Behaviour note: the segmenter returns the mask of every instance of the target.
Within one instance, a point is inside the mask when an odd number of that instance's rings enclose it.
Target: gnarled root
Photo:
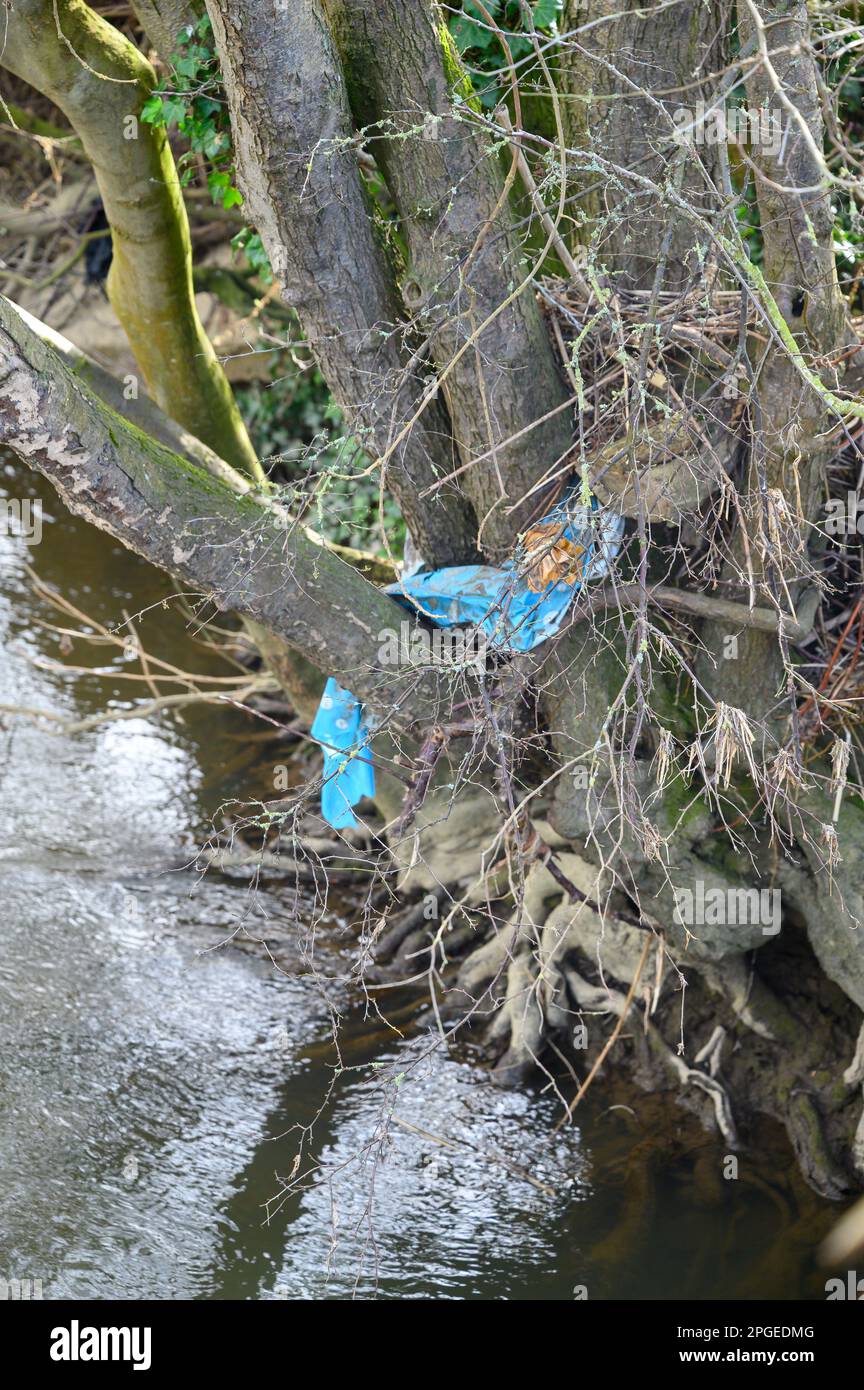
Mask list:
[[[837,1098],[825,1109],[826,1092],[819,1076],[833,1045],[831,1037],[810,1028],[783,1003],[772,982],[755,968],[761,957],[741,950],[719,961],[674,945],[659,929],[645,947],[649,925],[637,926],[619,900],[600,891],[604,884],[596,868],[579,855],[556,847],[553,873],[547,863],[535,862],[526,879],[523,899],[506,924],[464,960],[459,973],[460,1008],[490,1018],[487,1037],[499,1056],[493,1077],[504,1084],[517,1082],[545,1060],[547,1042],[575,1040],[574,1026],[590,1035],[595,1067],[607,1064],[609,1030],[595,1027],[597,1015],[623,1019],[628,988],[637,980],[628,1009],[631,1027],[615,1030],[609,1061],[635,1056],[637,1076],[648,1086],[662,1088],[671,1081],[685,1093],[703,1092],[712,1107],[696,1106],[707,1123],[710,1115],[730,1149],[738,1146],[738,1129],[733,1111],[739,1104],[749,1120],[756,1110],[773,1115],[784,1124],[809,1184],[825,1195],[838,1196],[851,1185],[833,1151],[838,1139],[848,1145],[857,1120],[850,1091],[859,1085],[857,1069],[851,1066]],[[794,927],[776,964],[785,977],[800,978],[801,967],[794,952]],[[681,1009],[682,962],[697,990],[687,1009]],[[683,1055],[684,1038],[699,1033],[702,1045],[690,1060]],[[859,1123],[853,1162],[864,1156],[864,1124]],[[679,1031],[679,1044],[666,1040]]]
[[[726,1090],[710,1069],[707,1073],[694,1066],[690,1066],[668,1046],[659,1031],[646,1016],[644,1028],[653,1056],[668,1073],[675,1078],[682,1087],[696,1085],[708,1094],[713,1104],[717,1127],[731,1149],[737,1147],[738,1140],[730,1102]],[[623,1019],[626,1009],[626,997],[616,990],[594,987],[584,980],[575,969],[569,968],[566,973],[567,984],[577,1008],[596,1012],[610,1011]],[[709,1042],[712,1050],[707,1054],[717,1071],[716,1029]]]
[[[673,917],[672,885],[703,880],[705,889],[739,890],[737,868],[708,854],[702,821],[687,826],[691,837],[664,861],[641,862],[634,844],[632,869],[639,868],[638,897],[624,894],[614,879],[546,820],[521,829],[518,845],[509,844],[481,810],[484,797],[467,819],[443,802],[425,803],[413,831],[414,849],[401,845],[401,881],[428,895],[389,923],[375,946],[380,967],[445,986],[440,1015],[483,1038],[494,1061],[493,1078],[502,1084],[516,1084],[537,1068],[547,1070],[551,1054],[578,1068],[590,1033],[588,1084],[600,1084],[601,1070],[625,1062],[641,1085],[662,1090],[672,1084],[707,1123],[713,1122],[731,1150],[758,1112],[784,1123],[805,1177],[821,1193],[836,1197],[864,1175],[864,1125],[860,1108],[863,1043],[855,1066],[847,1066],[861,1016],[825,976],[822,956],[807,944],[818,924],[806,895],[792,893],[781,875],[786,904],[781,935],[765,934],[758,922],[681,926]]]

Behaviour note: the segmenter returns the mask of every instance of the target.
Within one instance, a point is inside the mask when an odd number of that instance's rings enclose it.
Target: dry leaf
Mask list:
[[[562,580],[570,585],[581,579],[584,565],[585,548],[561,535],[561,523],[556,521],[531,528],[525,533],[524,548],[528,587],[532,592],[539,593],[546,589],[551,583]]]

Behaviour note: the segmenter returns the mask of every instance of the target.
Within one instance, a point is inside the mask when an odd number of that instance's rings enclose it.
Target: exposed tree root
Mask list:
[[[690,1066],[668,1046],[657,1028],[646,1017],[645,1034],[650,1043],[652,1054],[681,1086],[696,1085],[708,1094],[712,1102],[718,1129],[731,1148],[737,1148],[737,1134],[727,1091],[711,1072],[706,1073],[695,1066]],[[568,969],[566,978],[569,989],[577,1008],[595,1011],[610,1010],[621,1018],[625,1015],[626,997],[618,991],[594,987],[587,982],[573,969]]]
[[[601,1086],[607,1068],[625,1065],[646,1088],[679,1088],[684,1103],[717,1129],[731,1150],[740,1148],[739,1131],[760,1111],[783,1121],[807,1182],[825,1195],[840,1196],[864,1176],[864,1122],[854,1101],[864,1082],[864,1038],[828,1100],[830,1075],[824,1070],[855,1007],[833,993],[823,1015],[813,1015],[809,988],[803,983],[787,1005],[786,978],[802,979],[797,953],[805,953],[810,975],[824,979],[795,924],[783,929],[787,950],[795,947],[787,965],[779,944],[772,955],[724,946],[719,937],[697,942],[670,922],[644,920],[606,874],[542,821],[536,828],[538,845],[554,844],[551,862],[536,858],[521,881],[506,883],[496,863],[493,895],[480,865],[483,851],[473,844],[475,880],[466,887],[467,849],[459,856],[459,891],[435,889],[435,911],[429,921],[429,897],[420,899],[394,921],[378,944],[377,957],[389,970],[416,978],[445,937],[448,962],[465,952],[445,996],[448,1019],[470,1017],[472,1029],[482,1028],[496,1083],[513,1084],[550,1065],[550,1043],[559,1054],[562,1045],[584,1075],[600,1057],[600,1069],[591,1084]],[[603,1019],[620,1020],[641,961],[641,975],[624,1027],[607,1056],[602,1050],[611,1033]],[[782,972],[780,991],[760,967],[764,958]],[[486,912],[468,911],[461,925],[453,927],[457,914],[486,901]],[[428,865],[428,821],[420,864]],[[572,1045],[579,1029],[584,1027],[588,1042]],[[825,1029],[831,1009],[840,1009],[836,1021]]]

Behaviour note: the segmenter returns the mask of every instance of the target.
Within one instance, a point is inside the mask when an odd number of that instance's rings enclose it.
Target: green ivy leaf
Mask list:
[[[140,120],[145,123],[156,125],[165,125],[164,108],[163,99],[157,95],[152,95],[144,104],[140,113]]]
[[[174,63],[174,70],[178,75],[192,79],[196,77],[198,73],[199,61],[194,50],[185,56],[177,58]]]
[[[536,27],[544,29],[549,28],[554,22],[562,7],[562,0],[537,0],[533,9],[533,20]]]

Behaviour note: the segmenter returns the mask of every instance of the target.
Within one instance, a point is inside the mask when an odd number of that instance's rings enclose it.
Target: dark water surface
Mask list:
[[[570,1300],[579,1286],[592,1298],[820,1298],[825,1289],[811,1252],[837,1211],[804,1189],[786,1144],[770,1127],[741,1155],[738,1181],[723,1180],[723,1147],[668,1099],[604,1094],[599,1083],[579,1112],[580,1125],[553,1136],[558,1110],[548,1094],[495,1090],[474,1067],[437,1053],[411,1067],[429,1039],[408,1024],[399,1035],[336,982],[322,988],[293,930],[283,887],[248,888],[184,869],[225,802],[273,796],[273,767],[287,752],[238,710],[208,707],[117,722],[75,735],[0,712],[0,1278],[42,1280],[44,1298],[293,1299],[372,1297]],[[140,691],[107,675],[79,680],[32,664],[40,659],[63,660],[57,636],[33,623],[63,621],[34,595],[25,566],[106,625],[154,604],[141,631],[148,649],[184,668],[225,674],[207,653],[192,646],[166,580],[97,531],[70,517],[45,489],[44,535],[38,547],[0,536],[0,703],[55,713],[69,722],[128,704]],[[336,967],[351,946],[336,904],[318,928],[323,958]],[[136,666],[75,641],[66,662],[132,671]],[[34,493],[35,481],[8,468],[0,481],[10,497]],[[245,939],[273,932],[280,942],[277,967]],[[312,1187],[284,1194],[303,1138],[300,1173],[316,1172]],[[336,1076],[330,1007],[341,1008],[341,1073]],[[395,1092],[381,1081],[406,1071]]]

